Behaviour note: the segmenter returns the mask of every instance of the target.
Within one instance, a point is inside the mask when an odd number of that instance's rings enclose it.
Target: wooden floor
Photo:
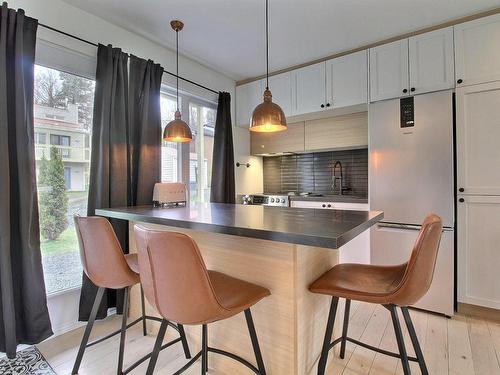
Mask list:
[[[430,374],[441,375],[445,374],[462,375],[500,375],[500,323],[459,315],[451,319],[440,316],[412,310],[411,314],[422,346]],[[388,350],[398,351],[389,314],[382,306],[353,302],[350,315],[349,336]],[[400,363],[397,359],[376,353],[349,343],[344,361],[339,358],[337,351],[330,353],[327,374],[357,375],[362,374],[368,375],[403,374]],[[61,375],[70,374],[82,332],[82,328],[39,344],[39,348],[56,372]],[[88,349],[86,353],[79,374],[92,375],[116,374],[118,335],[111,339]],[[126,365],[152,350],[154,340],[152,336],[143,337],[141,329],[139,325],[127,331],[127,338],[125,359]],[[161,352],[156,369],[155,374],[172,374],[186,362],[180,344]],[[119,326],[120,322],[116,316],[98,324],[95,328],[94,337]],[[184,374],[200,374],[199,362]],[[136,369],[130,374],[145,374],[146,363]],[[337,336],[342,323],[342,314],[337,314],[336,327]],[[412,363],[412,374],[420,374],[417,363]],[[413,355],[413,351],[406,331],[407,350]],[[243,367],[241,374],[251,373]]]

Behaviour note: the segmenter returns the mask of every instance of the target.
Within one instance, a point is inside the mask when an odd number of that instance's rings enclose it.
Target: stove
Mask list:
[[[242,204],[247,205],[262,205],[269,206],[288,207],[290,203],[288,195],[272,194],[254,194],[250,195],[242,195]]]

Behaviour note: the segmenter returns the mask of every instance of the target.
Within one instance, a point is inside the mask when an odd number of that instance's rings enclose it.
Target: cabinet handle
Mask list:
[[[326,107],[330,107],[330,103],[328,103],[327,102]]]
[[[322,204],[322,207],[325,208],[327,206],[324,204]]]
[[[323,104],[321,104],[321,108],[324,108],[326,106]]]
[[[409,90],[412,92],[414,92],[415,91],[415,87],[413,87]]]
[[[331,208],[331,204],[328,204],[327,207],[330,208]]]
[[[465,200],[464,198],[460,198],[459,201],[460,202],[462,203],[466,201]]]
[[[459,188],[459,192],[464,192],[464,188]]]
[[[407,93],[409,91],[407,89],[403,89],[403,93]]]
[[[458,79],[457,82],[459,84],[463,83],[463,80],[462,79]]]

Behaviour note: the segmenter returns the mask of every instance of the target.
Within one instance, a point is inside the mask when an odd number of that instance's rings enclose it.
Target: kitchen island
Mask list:
[[[308,285],[319,276],[338,262],[339,256],[338,248],[347,243],[382,219],[383,213],[378,211],[323,210],[207,203],[197,203],[175,208],[154,208],[147,206],[96,210],[97,215],[129,221],[130,235],[130,252],[136,252],[133,229],[136,223],[155,229],[178,231],[190,235],[197,242],[207,267],[263,286],[269,289],[272,295],[258,303],[252,309],[267,372],[271,375],[292,374],[313,374],[319,357],[330,301],[328,297],[308,293]],[[209,325],[209,345],[233,352],[253,362],[253,353],[243,313],[226,320]],[[247,374],[248,369],[225,357],[210,354],[209,366],[218,374]],[[186,328],[193,353],[200,348],[201,329],[197,326]],[[131,317],[140,316],[140,301],[139,292],[136,287],[131,296]],[[153,308],[147,306],[148,314],[154,314]],[[150,330],[155,331],[154,323],[148,323]]]

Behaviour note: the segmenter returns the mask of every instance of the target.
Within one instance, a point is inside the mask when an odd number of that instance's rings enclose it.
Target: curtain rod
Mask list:
[[[45,28],[58,33],[82,42],[93,46],[98,47],[98,44],[79,37],[74,35],[55,28],[44,24],[42,23],[38,23],[38,25]],[[181,76],[178,76],[174,73],[164,70],[164,73],[166,73],[172,76],[199,87],[218,95],[219,93],[218,91],[214,90],[203,85]]]

